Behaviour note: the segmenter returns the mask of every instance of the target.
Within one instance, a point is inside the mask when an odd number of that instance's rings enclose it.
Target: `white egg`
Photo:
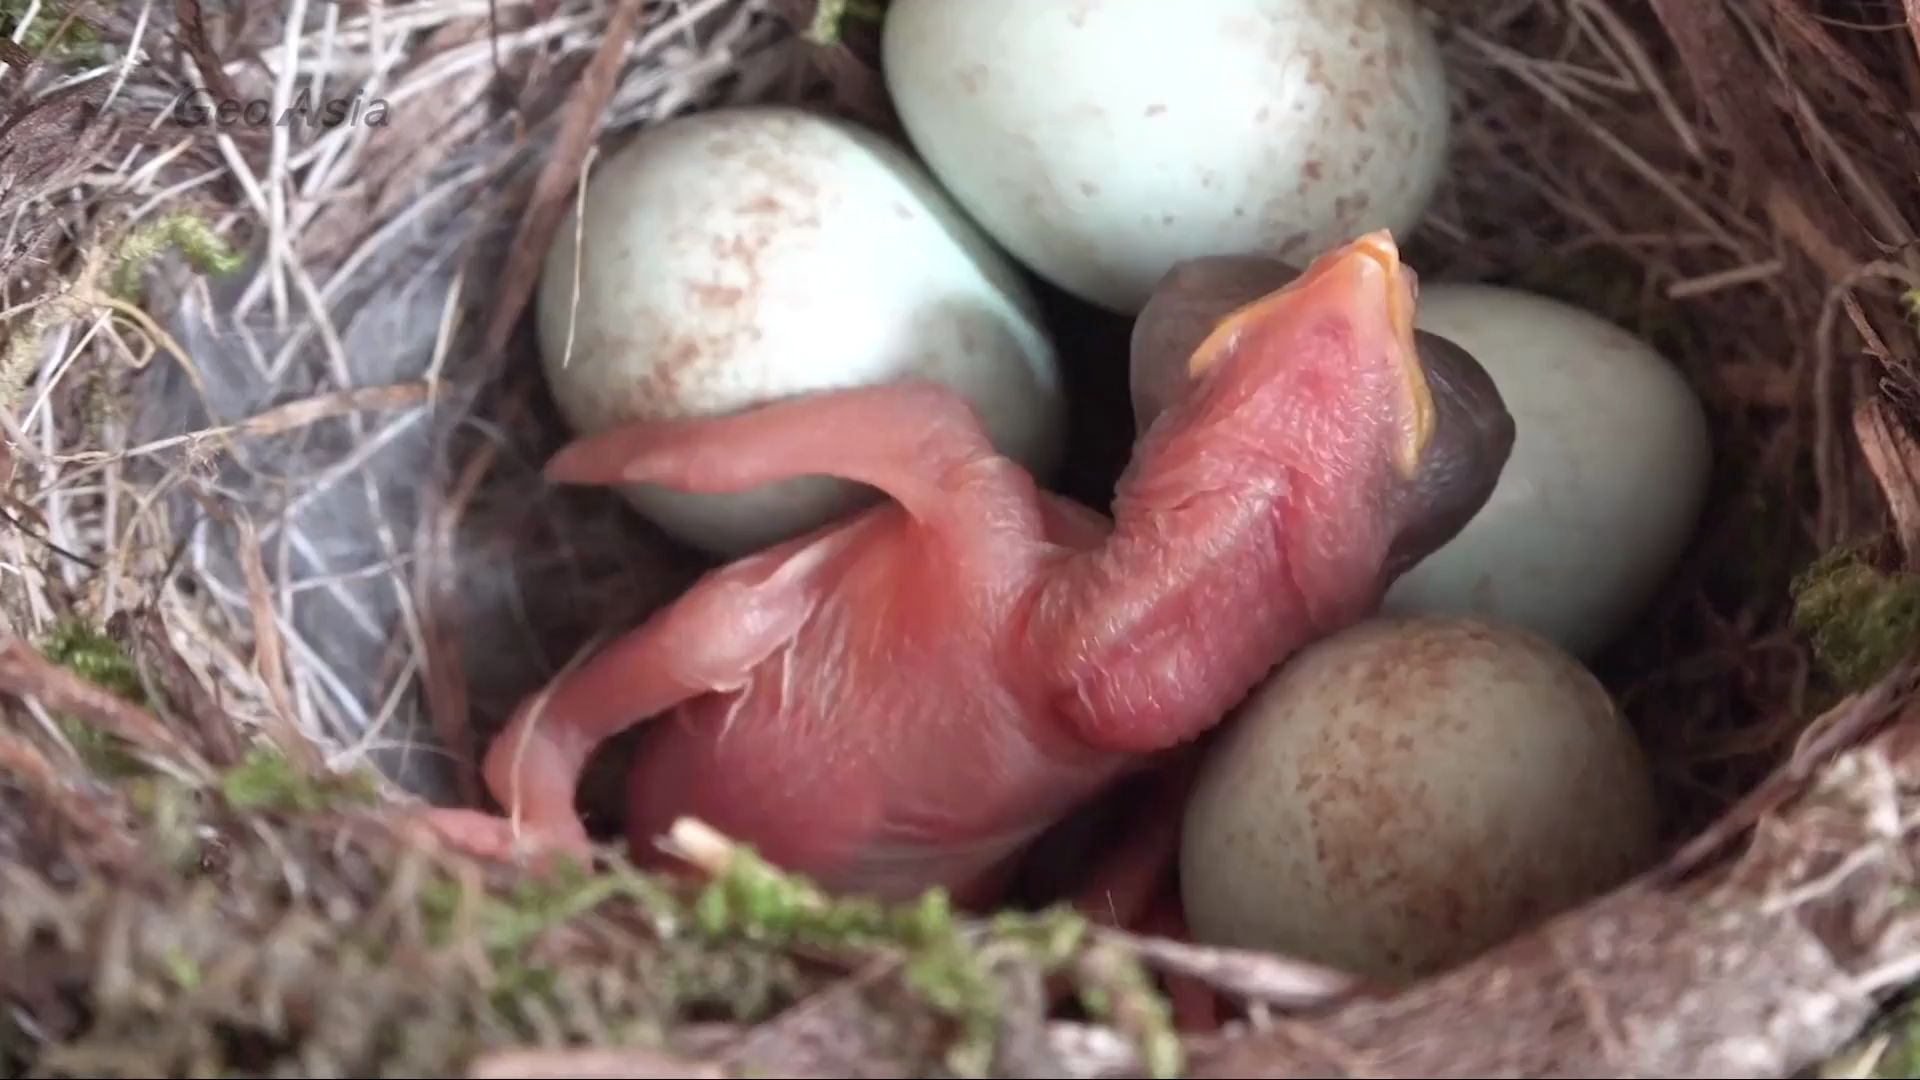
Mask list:
[[[1047,481],[1063,452],[1065,409],[1055,350],[1018,268],[959,211],[907,151],[851,123],[790,108],[756,106],[701,111],[649,127],[597,164],[586,187],[582,212],[568,212],[547,257],[537,303],[540,352],[557,405],[576,432],[595,432],[622,421],[732,412],[784,397],[920,375],[957,387],[973,403],[996,447]],[[689,493],[636,484],[625,494],[669,535],[709,552],[737,555],[801,533],[873,500],[870,488],[808,475],[740,493]]]
[[[886,83],[909,137],[936,177],[1005,249],[1042,277],[1088,301],[1125,314],[1137,313],[1160,276],[1180,258],[1260,249],[1299,261],[1370,229],[1388,228],[1404,239],[1423,216],[1443,167],[1449,140],[1448,84],[1433,34],[1411,0],[1047,0],[893,0],[882,31]]]
[[[1422,616],[1373,618],[1315,643],[1281,666],[1231,717],[1207,753],[1185,814],[1179,872],[1186,919],[1196,940],[1216,945],[1277,951],[1385,981],[1416,977],[1459,963],[1539,922],[1610,889],[1648,865],[1657,853],[1658,821],[1651,779],[1641,748],[1594,676],[1560,649],[1518,628],[1474,619]]]
[[[1711,472],[1711,439],[1703,406],[1676,368],[1640,338],[1585,310],[1525,291],[1473,284],[1437,283],[1421,287],[1415,325],[1451,339],[1474,355],[1488,371],[1515,419],[1516,445],[1487,504],[1454,539],[1402,576],[1387,592],[1384,610],[1486,615],[1525,625],[1586,660],[1615,640],[1663,586],[1698,526]]]

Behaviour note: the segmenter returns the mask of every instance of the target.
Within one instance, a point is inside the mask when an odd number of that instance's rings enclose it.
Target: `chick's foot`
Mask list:
[[[544,824],[517,822],[507,817],[470,809],[432,808],[407,814],[410,823],[423,835],[481,861],[523,863],[551,866],[568,860],[585,865],[593,858],[591,840],[578,819],[567,818]]]

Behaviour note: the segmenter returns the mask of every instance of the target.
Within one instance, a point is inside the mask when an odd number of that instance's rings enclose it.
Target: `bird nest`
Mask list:
[[[535,364],[527,311],[541,257],[596,140],[695,109],[747,101],[796,101],[895,132],[865,6],[792,0],[305,0],[246,4],[0,0],[0,383],[6,478],[0,546],[0,1076],[1280,1075],[1785,1076],[1809,1069],[1911,1075],[1902,1000],[1920,974],[1915,636],[1920,634],[1920,455],[1907,426],[1916,398],[1915,114],[1920,28],[1893,0],[1432,0],[1456,101],[1450,171],[1407,256],[1424,276],[1507,283],[1568,300],[1635,330],[1684,369],[1712,417],[1717,473],[1701,532],[1670,588],[1596,668],[1643,739],[1672,813],[1663,861],[1631,881],[1474,959],[1390,993],[1360,995],[1283,957],[1213,950],[1093,927],[1054,913],[955,914],[935,896],[897,908],[826,897],[695,823],[675,839],[708,874],[664,880],[623,868],[536,878],[413,841],[388,811],[408,800],[478,801],[472,757],[514,704],[586,644],[633,625],[701,569],[612,497],[543,486],[539,466],[564,437]],[[1176,1031],[1161,990],[1167,974],[1203,980],[1245,1010],[1222,1031]],[[1132,434],[1083,431],[1064,487],[1098,504]],[[1111,363],[1068,377],[1089,409],[1126,401]],[[192,95],[253,106],[196,124],[178,106]],[[357,109],[344,124],[278,117],[331,102]]]

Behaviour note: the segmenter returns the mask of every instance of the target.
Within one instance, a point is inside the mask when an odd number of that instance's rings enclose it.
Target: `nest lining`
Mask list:
[[[1288,962],[1086,932],[1037,945],[1033,929],[845,909],[740,858],[685,896],[628,875],[534,894],[513,877],[401,845],[376,800],[476,797],[463,757],[522,695],[596,640],[630,626],[699,568],[601,494],[544,491],[536,470],[564,434],[543,397],[521,315],[548,229],[594,136],[730,101],[798,100],[893,129],[872,62],[871,12],[793,1],[424,0],[386,5],[58,5],[6,0],[0,26],[47,55],[10,54],[0,95],[1,353],[9,474],[0,742],[0,1072],[28,1074],[620,1074],[650,1067],[640,1058],[555,1057],[539,1044],[649,1045],[663,1074],[767,1065],[791,1075],[897,1075],[934,1069],[1016,1075],[1263,1072],[1782,1075],[1831,1055],[1914,977],[1909,709],[1920,459],[1905,425],[1914,401],[1912,211],[1901,198],[1920,161],[1908,118],[1920,38],[1896,6],[1843,23],[1803,0],[1514,0],[1488,5],[1435,0],[1456,100],[1453,168],[1407,255],[1424,276],[1514,284],[1578,303],[1641,333],[1687,372],[1714,419],[1717,490],[1688,564],[1622,647],[1596,664],[1658,763],[1678,849],[1670,862],[1559,924],[1384,1002],[1337,1000],[1338,979]],[[1300,1021],[1181,1042],[1136,963],[1189,972]],[[310,95],[388,101],[384,125],[185,128],[170,111],[191,88],[285,108]],[[1086,448],[1066,487],[1096,500],[1124,441]],[[1047,1008],[1041,975],[1078,985],[1089,1008]],[[1497,1015],[1507,1037],[1459,1041]],[[77,41],[48,30],[71,15],[89,28]]]

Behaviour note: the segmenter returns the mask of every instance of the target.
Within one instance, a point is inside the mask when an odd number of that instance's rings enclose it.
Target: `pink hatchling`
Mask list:
[[[645,720],[631,775],[627,830],[638,859],[681,817],[694,817],[827,888],[897,898],[944,886],[962,906],[994,904],[1031,840],[1111,786],[1213,729],[1267,672],[1303,645],[1371,613],[1391,579],[1455,534],[1487,499],[1511,449],[1514,425],[1487,376],[1463,350],[1413,329],[1414,283],[1389,234],[1377,231],[1321,256],[1303,272],[1263,257],[1193,259],[1170,270],[1135,325],[1132,364],[1139,439],[1108,518],[1046,491],[991,446],[966,402],[935,383],[905,382],[814,394],[728,416],[626,426],[577,440],[548,465],[555,482],[610,485],[647,482],[695,492],[734,491],[801,474],[826,474],[868,483],[891,497],[859,514],[712,571],[646,622],[527,701],[487,753],[483,774],[508,817],[461,809],[428,812],[439,833],[477,851],[505,854],[516,839],[582,851],[588,839],[573,802],[588,756],[605,740]],[[1115,855],[1166,866],[1171,841]]]

